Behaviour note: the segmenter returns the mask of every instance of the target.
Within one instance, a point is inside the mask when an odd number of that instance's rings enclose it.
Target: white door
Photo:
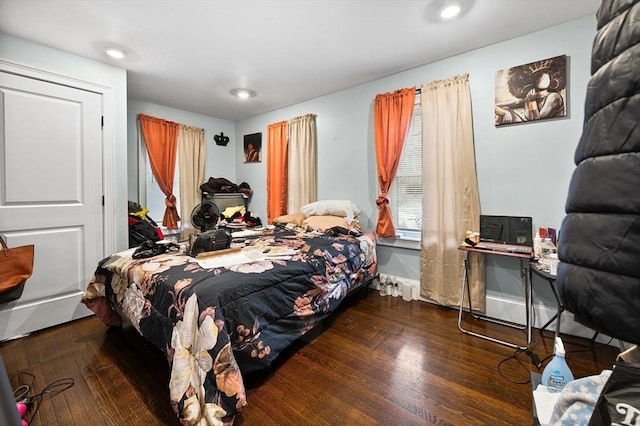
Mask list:
[[[0,231],[9,247],[35,244],[34,274],[26,283],[22,297],[16,301],[0,305],[0,341],[92,314],[80,302],[83,291],[103,254],[102,127],[102,94],[0,71]]]

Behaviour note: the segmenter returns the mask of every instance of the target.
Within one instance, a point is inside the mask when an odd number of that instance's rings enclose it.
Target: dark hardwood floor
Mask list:
[[[372,291],[367,298],[356,298],[345,303],[322,332],[312,332],[283,355],[271,371],[246,377],[248,405],[234,422],[238,425],[532,425],[531,386],[528,382],[530,371],[539,371],[525,353],[504,361],[514,353],[513,349],[460,333],[457,327],[457,311],[416,301],[406,302],[399,297],[382,297]],[[180,425],[170,405],[168,393],[169,368],[163,353],[147,342],[131,327],[108,329],[94,316],[0,344],[0,351],[13,386],[30,382],[29,373],[34,376],[33,393],[39,392],[48,384],[58,379],[72,378],[75,385],[63,392],[43,400],[31,425]],[[589,340],[563,335],[569,364],[576,378],[596,374],[613,365],[618,351],[615,347],[599,344],[591,345]],[[533,352],[544,360],[552,351],[553,333],[535,331]],[[513,339],[524,338],[523,332],[483,323],[490,333]]]

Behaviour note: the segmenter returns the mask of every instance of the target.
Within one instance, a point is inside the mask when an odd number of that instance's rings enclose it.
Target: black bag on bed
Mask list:
[[[190,238],[190,247],[191,247],[189,255],[193,257],[200,253],[225,249],[229,248],[232,240],[231,234],[225,229],[213,229],[215,230],[208,231],[198,234],[193,234]]]
[[[179,252],[180,248],[178,244],[170,242],[155,241],[147,240],[138,246],[132,255],[132,259],[139,259],[151,257],[171,251],[175,252]]]

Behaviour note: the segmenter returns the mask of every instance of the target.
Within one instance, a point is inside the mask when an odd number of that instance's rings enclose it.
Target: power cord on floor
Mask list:
[[[530,358],[531,364],[539,370],[554,356],[553,352],[541,359],[530,349],[518,349],[511,355],[499,362],[497,368],[500,375],[506,380],[516,384],[526,384],[530,382],[530,378],[525,381],[519,381],[513,380],[506,376],[501,370],[501,365],[510,360],[515,359],[518,363],[527,373],[528,376],[530,372],[522,361],[517,357],[524,352]],[[567,350],[567,355],[574,353],[589,351],[594,350],[591,348],[581,349]],[[531,347],[533,347],[535,342],[532,342]]]
[[[18,380],[21,376],[25,376],[29,379],[29,383],[22,384],[13,390],[14,398],[17,402],[22,402],[22,400],[26,399],[33,386],[35,382],[35,376],[32,374],[24,371],[20,371],[11,377],[11,382],[22,381]]]
[[[14,397],[17,402],[20,402],[26,398],[28,394],[31,390],[31,386],[29,385],[22,385],[17,388],[13,390]]]
[[[531,362],[535,367],[539,369],[542,367],[543,361],[540,360],[537,354],[530,350],[527,350],[526,353],[529,357],[531,361]]]
[[[522,385],[530,383],[530,371],[520,358],[517,357],[524,352],[530,358],[531,362],[536,368],[541,369],[542,364],[537,355],[529,349],[517,349],[513,354],[505,358],[498,363],[497,368],[498,373],[506,380],[512,383],[517,384],[522,384]],[[523,381],[513,380],[505,375],[501,370],[501,366],[506,362],[514,359],[526,373],[527,379]]]
[[[31,425],[37,413],[42,402],[46,398],[51,398],[64,391],[74,386],[74,378],[65,378],[56,380],[46,385],[41,392],[31,396],[29,395],[34,388],[35,378],[33,374],[26,372],[18,372],[17,375],[24,375],[30,378],[30,383],[20,385],[13,390],[14,397],[17,403],[22,403],[26,405],[28,411],[33,408],[33,411],[27,423]]]
[[[535,346],[536,340],[532,339],[531,343],[527,349],[518,349],[511,355],[500,361],[497,366],[498,373],[506,380],[515,384],[526,384],[530,383],[530,371],[518,357],[520,354],[525,353],[529,357],[531,364],[539,370],[547,358],[540,360],[537,354],[533,352],[531,348]],[[502,364],[514,358],[522,368],[526,371],[527,379],[524,381],[515,381],[505,376],[501,370]],[[536,313],[535,309],[532,309],[532,313],[531,324],[535,324],[536,318]],[[533,327],[532,329],[532,334],[534,334]]]

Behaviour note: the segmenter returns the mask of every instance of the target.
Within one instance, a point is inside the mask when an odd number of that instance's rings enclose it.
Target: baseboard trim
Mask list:
[[[524,324],[526,321],[526,312],[524,300],[515,300],[497,296],[495,295],[487,294],[486,299],[486,314],[491,317],[496,318],[518,324]],[[595,332],[591,329],[582,325],[575,321],[572,313],[564,311],[561,316],[561,333],[585,338],[592,339]],[[555,306],[551,307],[534,302],[532,324],[533,328],[539,328],[546,323],[553,317],[557,310]],[[419,281],[380,273],[380,280],[385,281],[391,279],[396,281],[402,286],[406,285],[415,286],[419,289]],[[598,334],[596,341],[600,343],[609,344],[613,346],[621,345],[618,339],[613,339],[609,336]],[[556,323],[554,320],[546,329],[554,333]],[[413,299],[429,303],[434,303],[419,296]],[[379,282],[377,282],[373,288],[379,289]]]
[[[513,322],[519,324],[524,324],[526,320],[526,311],[524,301],[517,301],[492,295],[487,295],[486,302],[486,314],[490,316]],[[561,324],[560,331],[561,333],[585,338],[592,339],[595,332],[591,329],[580,324],[574,320],[574,315],[568,311],[564,311],[561,316]],[[557,308],[535,303],[534,301],[532,324],[533,328],[540,328],[550,320],[557,312]],[[597,342],[607,344],[618,345],[617,339],[612,339],[608,336],[599,333],[596,339]],[[552,332],[555,331],[556,323],[554,320],[546,329]]]
[[[20,300],[8,304],[0,310],[0,341],[9,340],[26,335],[39,330],[95,314],[80,302],[83,292],[79,291],[75,291],[63,295],[52,298],[44,302],[28,301],[20,304]]]

